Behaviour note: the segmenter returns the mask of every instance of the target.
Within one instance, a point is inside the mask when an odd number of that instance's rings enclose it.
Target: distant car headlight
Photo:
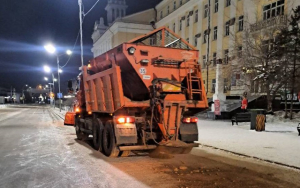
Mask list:
[[[135,53],[136,49],[133,47],[131,47],[127,49],[129,54],[132,55]]]

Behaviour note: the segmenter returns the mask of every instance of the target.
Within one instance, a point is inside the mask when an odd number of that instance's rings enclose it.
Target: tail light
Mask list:
[[[135,118],[133,117],[120,117],[118,118],[117,119],[117,123],[119,124],[130,123],[134,123],[135,122]]]
[[[76,107],[75,110],[76,113],[80,113],[80,108],[78,107]]]
[[[182,122],[185,123],[197,123],[198,119],[197,117],[186,117],[182,119]]]
[[[93,113],[90,111],[87,113],[90,115]]]

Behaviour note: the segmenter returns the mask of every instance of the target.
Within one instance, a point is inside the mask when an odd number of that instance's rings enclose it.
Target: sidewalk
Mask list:
[[[62,109],[60,112],[60,109],[56,107],[54,109],[53,106],[51,106],[51,111],[52,109],[54,113],[55,113],[63,119],[65,118],[65,115],[67,111]]]
[[[257,132],[254,130],[250,130],[250,123],[240,123],[237,125],[232,126],[230,121],[218,121],[199,119],[198,125],[199,137],[199,143],[205,145],[249,156],[279,163],[300,168],[300,137],[298,134],[297,128],[298,123],[294,122],[289,123],[287,122],[278,122],[266,123],[266,131],[262,132]]]

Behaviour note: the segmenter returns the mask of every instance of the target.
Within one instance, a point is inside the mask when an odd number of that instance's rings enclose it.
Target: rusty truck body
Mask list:
[[[199,53],[196,49],[167,28],[162,27],[146,35],[142,36],[120,45],[91,60],[88,66],[82,66],[82,72],[79,76],[79,89],[76,96],[77,100],[75,113],[66,114],[72,116],[78,139],[86,139],[89,135],[93,135],[93,144],[95,149],[101,151],[108,157],[127,156],[131,151],[152,150],[161,145],[173,146],[180,153],[186,153],[182,148],[189,148],[195,146],[194,141],[198,140],[197,118],[193,115],[208,108],[206,94],[201,74],[201,68],[198,62]],[[180,145],[172,143],[180,141]]]

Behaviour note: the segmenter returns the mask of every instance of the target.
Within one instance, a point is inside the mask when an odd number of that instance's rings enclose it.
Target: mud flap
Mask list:
[[[179,132],[180,140],[183,140],[181,141],[192,143],[190,142],[198,141],[198,128],[196,123],[184,123],[182,124],[181,124]]]

